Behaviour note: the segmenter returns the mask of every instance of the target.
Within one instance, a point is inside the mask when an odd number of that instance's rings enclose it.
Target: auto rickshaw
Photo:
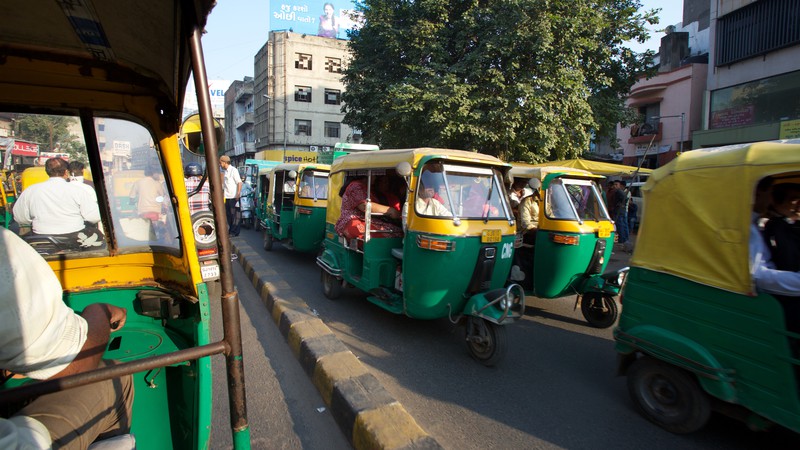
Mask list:
[[[8,229],[13,219],[11,211],[17,196],[17,184],[14,178],[14,173],[4,169],[0,171],[0,226]]]
[[[286,248],[303,252],[318,252],[325,234],[325,212],[327,207],[328,189],[328,177],[330,166],[322,164],[281,164],[272,168],[269,174],[269,183],[265,185],[266,197],[262,203],[266,213],[265,218],[260,224],[264,231],[263,247],[267,251],[271,250],[275,241],[281,242]]]
[[[755,143],[685,152],[666,165],[656,170],[642,189],[646,206],[622,297],[623,310],[615,331],[619,374],[626,375],[629,393],[638,409],[648,420],[673,433],[690,433],[703,427],[714,410],[742,420],[752,429],[764,429],[774,423],[800,433],[800,400],[798,386],[800,363],[797,352],[800,335],[787,330],[786,314],[778,298],[760,290],[751,272],[750,240],[762,240],[754,211],[757,184],[767,176],[774,184],[800,181],[800,140]]]
[[[210,442],[212,406],[211,355],[225,355],[233,448],[249,449],[238,298],[233,286],[230,243],[226,235],[219,236],[221,298],[210,299],[208,285],[203,282],[187,199],[179,141],[182,105],[190,76],[197,94],[204,139],[215,218],[225,218],[215,132],[201,42],[205,22],[215,2],[211,0],[150,1],[135,3],[115,0],[91,3],[30,2],[13,0],[4,4],[16,19],[0,29],[3,62],[0,66],[0,113],[33,116],[45,124],[52,115],[67,119],[72,141],[85,149],[103,229],[100,245],[88,245],[44,257],[62,286],[64,303],[79,313],[92,303],[107,303],[128,310],[125,327],[113,329],[103,357],[120,363],[44,382],[14,377],[0,384],[0,402],[3,406],[50,393],[132,374],[134,396],[131,433],[141,449],[206,449]],[[113,199],[116,180],[130,175],[130,169],[145,171],[135,181],[163,188],[165,193],[148,199],[159,206],[159,211],[143,211],[142,203],[136,203],[133,217]],[[222,308],[223,340],[211,341],[209,319],[211,306]],[[163,221],[163,233],[156,237],[150,233],[155,221]],[[133,33],[145,24],[148,32]],[[122,144],[112,150],[111,139]]]
[[[597,182],[602,177],[580,169],[552,166],[530,167],[520,163],[514,163],[511,173],[515,180],[524,180],[536,187],[538,192],[531,198],[539,204],[538,228],[527,243],[529,237],[518,239],[515,258],[518,269],[525,275],[519,281],[527,295],[550,299],[576,294],[576,309],[580,303],[581,312],[589,324],[598,328],[608,328],[617,320],[618,310],[614,297],[618,295],[627,269],[604,273],[613,248],[615,233],[614,225],[605,207]]]
[[[520,317],[523,311],[524,293],[519,285],[504,285],[511,266],[514,240],[514,221],[503,180],[511,166],[491,156],[458,150],[419,148],[353,153],[335,160],[331,167],[329,204],[326,217],[325,240],[317,263],[321,267],[323,289],[326,296],[332,299],[339,297],[344,286],[352,286],[369,293],[369,301],[393,313],[420,319],[449,318],[452,323],[466,323],[466,343],[473,358],[488,366],[498,364],[508,349],[505,326]],[[336,230],[342,213],[342,189],[355,182],[364,184],[366,189],[363,236],[347,237]],[[402,222],[394,228],[403,230],[402,237],[376,226],[382,218],[372,213],[376,177],[387,177],[402,211]],[[431,205],[435,205],[438,211],[423,213]]]

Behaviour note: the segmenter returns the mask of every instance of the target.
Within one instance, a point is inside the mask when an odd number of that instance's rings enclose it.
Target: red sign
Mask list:
[[[741,107],[733,108],[717,111],[713,111],[711,115],[710,128],[724,128],[748,125],[752,123],[754,119],[754,105],[748,105]]]
[[[14,147],[12,150],[12,155],[32,157],[37,157],[39,152],[39,148],[38,144],[21,141],[14,141]]]

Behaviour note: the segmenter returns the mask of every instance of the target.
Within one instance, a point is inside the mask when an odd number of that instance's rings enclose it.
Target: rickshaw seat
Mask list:
[[[400,260],[404,259],[403,258],[403,248],[393,248],[391,251],[391,255],[396,258]]]

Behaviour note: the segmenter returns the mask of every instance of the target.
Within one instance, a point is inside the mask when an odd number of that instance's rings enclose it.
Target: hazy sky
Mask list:
[[[241,80],[245,76],[253,76],[253,62],[255,53],[263,46],[268,37],[268,16],[269,0],[228,0],[218,2],[209,17],[203,41],[208,76],[210,80]],[[640,0],[644,9],[662,8],[659,25],[650,28],[651,39],[644,44],[636,44],[630,47],[639,52],[649,49],[658,50],[663,31],[666,26],[675,24],[682,21],[682,1],[668,0]]]

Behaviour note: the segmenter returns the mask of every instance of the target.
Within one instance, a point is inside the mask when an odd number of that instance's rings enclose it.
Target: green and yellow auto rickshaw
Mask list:
[[[393,313],[420,319],[448,318],[454,323],[466,323],[466,342],[472,357],[486,365],[498,364],[508,349],[505,326],[520,317],[523,311],[524,294],[519,284],[505,285],[512,261],[514,238],[514,224],[504,180],[511,166],[491,156],[457,150],[421,148],[350,154],[335,160],[331,167],[330,192],[323,249],[316,262],[322,269],[323,291],[328,298],[338,298],[344,286],[352,286],[369,293],[369,301]],[[379,211],[381,203],[396,203],[395,213]],[[353,201],[364,208],[362,213],[353,213]],[[385,198],[390,194],[397,200],[379,201],[381,189]],[[390,216],[401,216],[400,221],[390,224]],[[352,233],[363,227],[363,235]]]
[[[581,312],[589,324],[598,328],[609,328],[617,319],[618,309],[615,299],[622,285],[627,268],[604,273],[613,249],[615,230],[614,225],[606,209],[597,181],[604,178],[583,170],[556,166],[534,167],[514,162],[511,173],[515,181],[523,180],[535,189],[530,197],[538,206],[538,227],[528,232],[518,240],[515,258],[517,265],[513,268],[512,279],[518,280],[528,295],[550,299],[576,294],[576,308],[580,303]],[[514,277],[514,273],[524,274]]]
[[[328,177],[330,166],[322,164],[281,164],[270,170],[268,183],[264,180],[266,200],[262,202],[266,218],[259,224],[264,230],[263,248],[270,252],[275,241],[281,242],[287,248],[303,252],[315,253],[319,251],[325,232],[325,212],[327,207],[328,189]]]
[[[3,5],[15,18],[0,29],[0,47],[4,48],[0,70],[0,113],[21,119],[29,117],[42,124],[67,124],[74,148],[84,148],[92,178],[99,212],[102,233],[44,257],[61,285],[64,304],[79,313],[93,303],[106,303],[128,310],[123,328],[113,329],[103,357],[120,363],[44,382],[12,377],[0,384],[0,404],[7,405],[55,392],[132,374],[134,392],[131,431],[140,449],[209,449],[212,406],[211,355],[225,355],[233,448],[249,449],[238,297],[233,286],[230,245],[227,235],[219,236],[221,298],[210,299],[208,285],[203,282],[187,199],[179,141],[183,100],[191,76],[198,101],[208,165],[214,215],[225,218],[215,132],[200,39],[214,0],[67,2],[35,2],[12,0]],[[124,206],[113,198],[121,177],[125,184],[149,183],[152,193],[163,189],[163,195],[153,195],[145,212],[142,201]],[[211,306],[222,308],[224,339],[212,342],[209,323]],[[123,144],[112,149],[112,140]]]
[[[2,169],[0,172],[0,226],[8,229],[12,221],[12,208],[17,196],[17,184],[15,179],[15,175],[13,172]]]
[[[750,240],[757,246],[762,237],[758,225],[756,186],[768,176],[774,184],[800,181],[800,140],[759,143],[689,151],[655,171],[643,188],[645,209],[629,274],[622,293],[623,310],[614,333],[620,373],[626,375],[629,393],[641,413],[649,420],[673,433],[690,433],[703,427],[714,410],[742,420],[753,429],[763,429],[774,423],[800,433],[798,333],[787,331],[787,317],[778,297],[762,292],[753,276],[751,260],[765,255],[750,255]],[[760,190],[758,204],[769,198],[769,191]],[[797,317],[789,317],[789,325],[797,326]]]

